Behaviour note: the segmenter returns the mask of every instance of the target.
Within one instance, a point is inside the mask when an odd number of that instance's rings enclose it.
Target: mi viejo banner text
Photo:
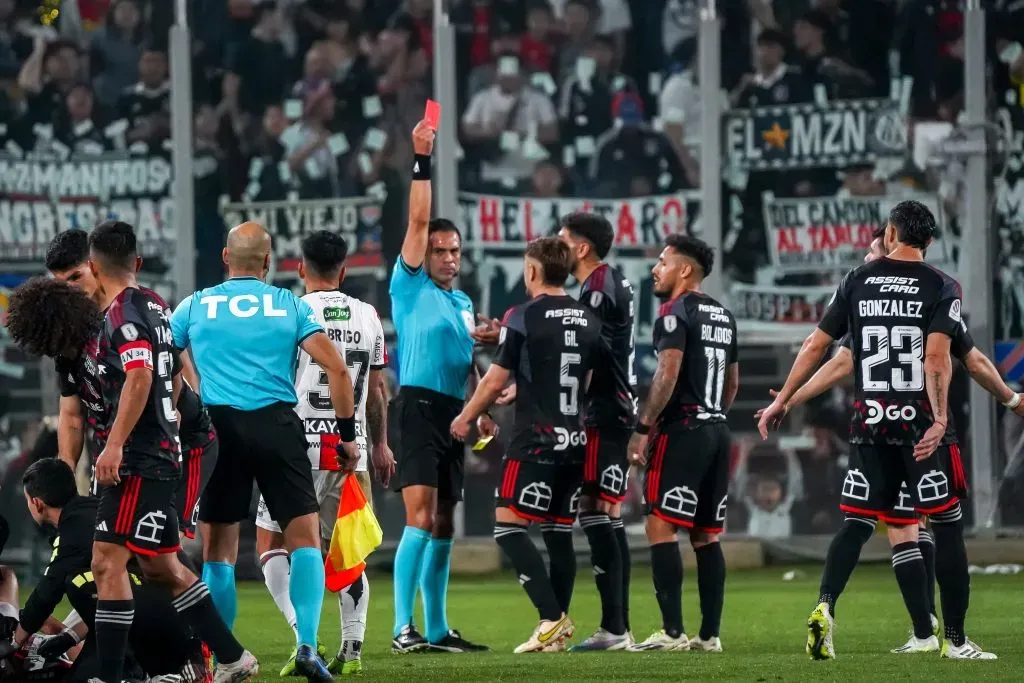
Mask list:
[[[692,231],[699,214],[699,192],[684,192],[678,194],[621,199],[533,198],[460,193],[459,200],[462,220],[458,223],[464,230],[465,246],[479,248],[513,246],[521,246],[537,237],[556,234],[560,217],[576,211],[589,211],[604,215],[616,230],[615,245],[620,248],[659,248],[667,234]]]

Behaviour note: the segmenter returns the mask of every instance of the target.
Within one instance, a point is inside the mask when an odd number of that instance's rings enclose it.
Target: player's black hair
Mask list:
[[[428,236],[436,233],[449,232],[453,232],[459,237],[460,245],[462,240],[461,232],[454,222],[448,219],[442,218],[436,218],[430,220],[428,224]]]
[[[576,212],[563,217],[560,222],[560,226],[577,236],[586,239],[592,246],[599,259],[603,260],[609,253],[614,240],[614,230],[608,220],[599,214],[582,212]]]
[[[572,257],[569,247],[557,237],[552,236],[534,239],[528,244],[525,252],[526,256],[538,262],[542,266],[544,284],[557,287],[563,286],[572,270]]]
[[[22,478],[22,482],[25,492],[32,498],[39,498],[48,506],[54,508],[62,508],[78,496],[74,474],[69,466],[65,462],[54,457],[47,457],[32,463],[25,471]]]
[[[335,275],[344,264],[348,251],[348,244],[344,237],[339,233],[326,230],[319,230],[308,235],[302,240],[301,247],[304,260],[307,268],[313,270],[316,275],[327,277]]]
[[[98,329],[101,319],[99,309],[93,300],[79,289],[63,281],[44,277],[34,277],[14,289],[9,298],[6,327],[9,335],[19,347],[30,354],[54,358],[72,349],[81,349],[91,335]]]
[[[895,228],[899,242],[908,246],[924,250],[937,232],[937,224],[935,218],[930,209],[920,202],[913,200],[906,200],[900,202],[890,210],[888,221]]]
[[[89,235],[89,243],[90,251],[98,255],[106,265],[123,271],[134,272],[137,255],[137,241],[134,229],[131,225],[122,221],[108,220],[97,225]]]
[[[706,243],[699,239],[680,233],[674,233],[665,238],[665,245],[690,258],[697,262],[703,273],[702,277],[706,277],[711,274],[714,264],[714,252]]]
[[[886,225],[881,225],[874,228],[872,232],[872,241],[878,239],[883,238],[886,230]]]
[[[89,252],[89,237],[86,231],[79,229],[72,229],[59,233],[50,241],[45,258],[45,268],[51,272],[63,272],[77,267],[88,260]]]

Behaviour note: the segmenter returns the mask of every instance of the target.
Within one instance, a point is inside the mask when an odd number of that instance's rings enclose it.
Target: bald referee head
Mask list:
[[[231,229],[228,234],[226,246],[222,251],[222,260],[228,266],[229,277],[254,276],[262,279],[269,270],[272,241],[271,236],[263,226],[254,222],[245,222]]]

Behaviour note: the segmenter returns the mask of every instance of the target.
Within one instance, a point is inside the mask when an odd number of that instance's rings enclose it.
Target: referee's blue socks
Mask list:
[[[289,591],[291,601],[295,611],[298,645],[308,645],[315,651],[317,647],[317,637],[322,607],[325,582],[324,561],[319,547],[302,547],[293,551],[290,557],[290,568]]]
[[[419,582],[426,550],[431,540],[431,532],[414,527],[405,526],[394,560],[394,598],[395,620],[393,636],[397,637],[403,628],[412,623],[416,592]]]
[[[235,584],[235,565],[223,562],[210,562],[203,563],[202,574],[202,580],[206,585],[216,608],[229,630],[233,630],[237,614],[237,598]]]
[[[427,640],[432,643],[438,643],[448,635],[449,629],[446,612],[446,601],[449,579],[452,543],[452,539],[431,538],[425,554],[420,580],[420,587],[423,598],[426,633]]]

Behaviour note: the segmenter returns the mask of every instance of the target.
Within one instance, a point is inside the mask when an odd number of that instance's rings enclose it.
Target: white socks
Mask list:
[[[276,549],[267,552],[260,556],[260,562],[266,585],[271,596],[292,630],[296,632],[296,614],[291,602],[289,593],[290,565],[287,553],[284,549]]]
[[[364,639],[366,628],[366,622],[370,593],[368,581],[364,572],[355,582],[338,593],[341,611],[341,617],[342,647],[338,658],[347,661],[360,658],[361,646]]]
[[[78,613],[73,609],[67,616],[64,620],[63,623],[66,629],[72,629],[79,624],[83,623],[83,620]]]

